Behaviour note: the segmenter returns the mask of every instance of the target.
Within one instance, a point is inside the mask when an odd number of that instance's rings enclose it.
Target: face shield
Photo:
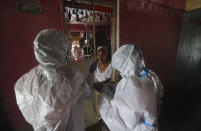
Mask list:
[[[119,71],[121,76],[124,77],[133,76],[131,75],[141,76],[141,77],[147,74],[148,72],[148,71],[145,67],[144,60],[143,56],[141,52],[137,47],[132,44],[126,44],[122,46],[114,53],[114,54],[112,58],[112,65],[115,69]]]

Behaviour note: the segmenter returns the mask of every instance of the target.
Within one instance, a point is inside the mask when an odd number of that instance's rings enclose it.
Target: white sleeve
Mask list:
[[[73,75],[70,76],[72,77],[70,81],[71,81],[71,87],[72,85],[74,92],[77,94],[75,94],[78,98],[79,100],[83,99],[87,99],[92,96],[92,92],[90,88],[88,82],[87,84],[87,80],[84,79],[84,77],[80,71],[76,68],[72,68]]]
[[[88,86],[87,85],[84,95],[85,93],[86,98],[88,98],[92,97],[93,88],[94,78],[94,73],[89,73],[86,78],[85,82]]]
[[[107,78],[112,78],[113,72],[113,70],[111,64],[108,66]]]
[[[90,87],[86,81],[84,81],[82,85],[83,85],[82,88],[85,88],[83,94],[80,98],[81,99],[88,99],[92,97],[92,88],[90,88]]]
[[[40,113],[36,112],[36,108],[38,108],[38,106],[41,106],[41,103],[36,104],[36,100],[34,96],[35,96],[35,92],[37,92],[37,90],[32,88],[31,84],[32,85],[36,84],[35,83],[33,79],[38,79],[36,74],[35,73],[35,68],[33,68],[30,72],[25,74],[21,77],[17,81],[14,86],[15,93],[16,97],[16,101],[20,110],[26,121],[34,127],[37,127],[38,119],[36,119]]]
[[[87,74],[86,81],[90,87],[91,89],[93,86],[93,84],[95,80],[95,76],[94,75],[96,74],[92,73],[88,73],[90,74]]]
[[[111,104],[109,97],[107,95],[102,93],[102,94],[99,95],[98,100],[100,107],[100,113],[102,118],[107,125],[111,131],[121,131],[126,130],[126,126],[124,122],[121,117],[120,117],[118,108],[115,105]]]

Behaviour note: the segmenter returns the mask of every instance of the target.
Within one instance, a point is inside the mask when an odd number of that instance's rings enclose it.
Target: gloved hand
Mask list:
[[[117,83],[118,82],[114,82],[108,81],[110,82],[103,83],[97,82],[99,83],[94,83],[93,86],[99,93],[105,93],[108,97],[113,98],[113,96],[114,96]]]
[[[114,82],[110,81],[108,82],[103,84],[103,91],[102,92],[106,94],[106,95],[112,99],[115,93],[117,82]]]
[[[93,85],[96,90],[100,93],[103,91],[103,83],[97,82],[99,83],[94,83],[94,85]]]

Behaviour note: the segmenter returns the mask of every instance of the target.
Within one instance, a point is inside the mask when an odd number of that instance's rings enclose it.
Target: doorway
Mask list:
[[[69,55],[70,61],[70,65],[77,68],[81,71],[85,78],[89,71],[89,62],[95,58],[96,56],[97,48],[101,46],[107,46],[109,52],[111,57],[114,52],[115,52],[118,46],[117,41],[118,36],[117,29],[117,1],[111,2],[104,0],[95,0],[91,1],[87,0],[83,1],[76,0],[63,1],[63,9],[64,17],[63,21],[65,25],[64,30],[69,38],[71,45],[71,52]],[[94,109],[92,100],[87,100],[82,103],[82,107],[85,124],[86,128],[97,124],[98,120]]]

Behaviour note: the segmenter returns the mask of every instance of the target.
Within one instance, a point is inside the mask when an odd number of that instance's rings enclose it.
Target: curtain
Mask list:
[[[201,23],[199,22],[192,22],[192,18],[196,18],[199,19],[201,15],[201,10],[195,10],[197,11],[192,11],[189,13],[184,14],[184,17],[182,23],[182,27],[180,37],[178,50],[175,68],[173,80],[175,81],[173,82],[180,82],[191,79],[192,78],[197,75],[201,74]]]

